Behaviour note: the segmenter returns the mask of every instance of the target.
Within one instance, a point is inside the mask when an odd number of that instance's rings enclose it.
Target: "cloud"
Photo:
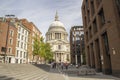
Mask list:
[[[26,18],[30,21],[32,22],[39,28],[43,35],[44,36],[48,29],[50,24],[51,24],[53,20],[54,22],[54,18],[56,10],[58,11],[58,13],[60,20],[64,24],[67,31],[69,34],[69,31],[71,27],[71,26],[78,25],[82,25],[82,21],[81,10],[82,0],[11,0],[7,1],[5,0],[1,0],[2,3],[0,3],[1,7],[0,8],[0,13],[1,11],[0,15],[3,16],[7,14],[14,14],[17,16],[15,17],[22,18]]]

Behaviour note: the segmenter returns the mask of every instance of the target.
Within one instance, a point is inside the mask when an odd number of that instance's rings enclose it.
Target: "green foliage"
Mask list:
[[[52,60],[53,59],[53,55],[50,44],[49,43],[45,43],[44,40],[44,38],[43,37],[39,38],[36,36],[34,39],[33,50],[34,48],[33,53],[34,57],[36,55],[38,55],[48,61]]]
[[[39,55],[40,51],[40,43],[41,43],[37,35],[34,37],[33,50],[33,56],[38,55]]]

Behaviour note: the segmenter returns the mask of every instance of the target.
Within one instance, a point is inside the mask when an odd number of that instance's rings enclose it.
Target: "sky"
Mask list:
[[[50,25],[54,20],[55,14],[57,10],[59,18],[59,19],[65,26],[65,28],[69,35],[70,29],[71,27],[77,25],[82,25],[82,19],[81,10],[82,0],[0,0],[0,17],[4,17],[5,15],[12,14],[16,16],[16,17],[20,19],[25,18],[30,22],[33,22],[38,28],[42,33],[42,34],[45,38],[46,31],[47,32]]]

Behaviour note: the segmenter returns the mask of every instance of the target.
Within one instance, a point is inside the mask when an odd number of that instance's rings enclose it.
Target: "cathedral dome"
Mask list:
[[[55,21],[52,22],[48,30],[49,32],[52,31],[56,31],[54,32],[59,31],[66,32],[65,27],[64,29],[64,24],[58,20],[58,16],[56,11]]]
[[[59,21],[56,21],[52,22],[53,23],[49,26],[52,27],[56,27],[54,26],[58,27],[56,26],[60,27],[64,27],[64,24]]]

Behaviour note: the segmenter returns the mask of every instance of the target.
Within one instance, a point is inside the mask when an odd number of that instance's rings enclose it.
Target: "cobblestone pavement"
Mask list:
[[[69,68],[67,71],[66,69],[62,70],[59,68],[55,69],[51,69],[50,66],[46,65],[39,65],[23,64],[0,64],[0,80],[120,80],[120,78],[117,78],[112,76],[106,75],[101,74],[103,73],[98,73],[95,75],[79,76],[78,77],[76,72],[78,70],[75,68]]]
[[[60,70],[62,69],[58,70],[63,73],[61,74],[65,74],[63,76],[65,80],[120,80],[120,78],[115,77],[110,75],[105,75],[101,73],[96,73],[96,75],[86,75],[78,76],[77,71],[78,73],[78,69],[74,68],[69,68],[67,71],[66,69]]]
[[[45,71],[41,69],[40,69],[37,67],[30,64],[0,64],[0,80],[48,80],[48,73]]]

